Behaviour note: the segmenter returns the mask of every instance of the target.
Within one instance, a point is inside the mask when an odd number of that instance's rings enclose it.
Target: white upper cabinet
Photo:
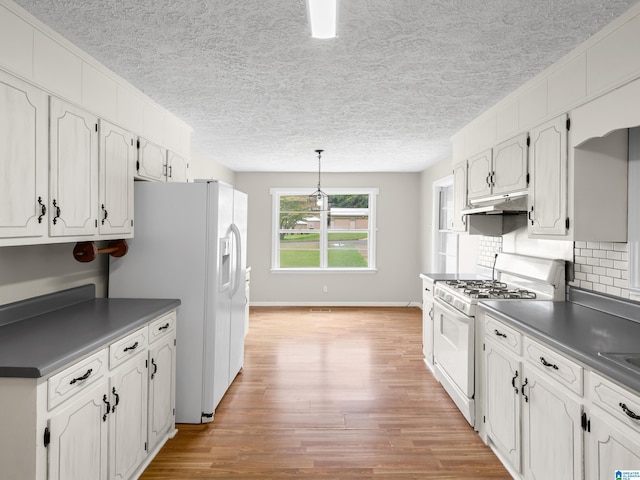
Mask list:
[[[493,150],[493,165],[491,182],[492,184],[492,193],[495,195],[505,195],[516,192],[526,191],[528,186],[528,134],[524,133],[497,145]]]
[[[99,130],[100,198],[100,209],[99,234],[104,235],[124,235],[131,234],[133,230],[133,205],[134,167],[136,160],[136,149],[134,135],[105,121],[101,120]]]
[[[528,215],[529,235],[566,235],[568,230],[567,195],[567,115],[562,115],[531,130],[531,155]]]
[[[167,182],[188,182],[188,163],[187,159],[171,151],[167,151]]]
[[[47,149],[47,95],[38,89],[0,71],[0,206],[0,245],[8,244],[1,239],[24,238],[40,239],[47,234],[48,178]]]
[[[527,181],[528,165],[528,147],[527,143],[528,135],[524,133],[497,145],[492,149],[488,149],[473,156],[468,159],[468,197],[469,203],[477,203],[486,200],[492,200],[498,197],[505,197],[511,194],[526,192],[528,185]]]
[[[466,232],[466,216],[460,212],[467,207],[467,161],[462,161],[457,163],[453,167],[453,186],[454,190],[453,207],[453,218],[451,228],[452,231],[457,232]]]
[[[469,202],[481,198],[491,195],[492,191],[491,187],[492,165],[492,149],[488,149],[473,156],[468,159],[467,175],[468,175],[467,181],[468,197]]]
[[[54,97],[51,97],[50,106],[50,214],[49,235],[54,236],[91,236],[97,234],[98,228],[98,117]]]
[[[143,138],[138,138],[138,159],[136,165],[136,174],[138,178],[155,181],[165,181],[167,174],[167,150]]]

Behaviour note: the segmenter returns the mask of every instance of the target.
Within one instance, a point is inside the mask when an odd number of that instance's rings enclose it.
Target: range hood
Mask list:
[[[461,214],[465,215],[484,214],[492,214],[496,215],[505,214],[515,214],[526,213],[528,208],[527,203],[527,191],[523,191],[510,194],[493,197],[488,197],[481,199],[470,201],[471,205],[466,209],[461,210]]]

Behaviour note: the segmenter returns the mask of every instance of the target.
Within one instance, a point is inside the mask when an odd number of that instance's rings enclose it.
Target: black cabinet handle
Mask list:
[[[521,388],[521,392],[525,400],[525,402],[528,402],[528,396],[526,395],[524,390],[526,385],[528,384],[528,380],[526,377],[524,382]]]
[[[151,375],[151,379],[153,380],[155,375],[157,372],[157,364],[153,358],[152,357],[151,362],[154,367],[154,370]]]
[[[533,211],[534,211],[534,207],[532,205],[531,208],[529,212],[528,213],[528,218],[531,222],[531,225],[534,225],[534,221],[532,217]]]
[[[501,337],[506,338],[507,336],[507,335],[501,332],[500,332],[496,329],[494,329],[494,331],[495,335]]]
[[[106,393],[103,397],[103,401],[106,405],[106,411],[103,416],[103,422],[106,421],[106,420],[111,408],[110,402],[109,402]]]
[[[116,391],[115,387],[112,388],[112,393],[115,397],[115,403],[112,407],[111,412],[114,413],[116,409],[116,406],[119,404],[120,396]]]
[[[131,351],[135,350],[139,345],[140,344],[136,341],[133,345],[128,347],[124,348],[123,352]]]
[[[619,403],[619,405],[625,414],[631,418],[636,420],[640,420],[640,416],[636,414],[627,407],[626,404],[622,403]]]
[[[514,389],[516,394],[520,393],[517,386],[516,388],[515,381],[518,376],[518,371],[516,371],[514,377],[512,379],[512,386]]]
[[[43,217],[46,213],[46,207],[44,203],[42,202],[42,198],[40,197],[38,197],[37,201],[40,206],[40,210],[41,212],[39,216],[38,217],[38,223],[42,223],[42,219]]]
[[[166,324],[158,328],[159,331],[165,330],[169,328],[170,327],[170,323],[167,322]]]
[[[549,363],[541,355],[540,359],[541,363],[546,367],[549,367],[555,369],[553,370],[558,370],[559,368],[557,365]]]
[[[55,225],[57,224],[57,220],[60,216],[61,212],[61,210],[55,199],[54,199],[52,203],[54,208],[55,208],[55,215],[53,219],[53,224]]]
[[[70,385],[72,385],[80,381],[86,380],[91,374],[92,373],[92,369],[90,367],[85,374],[79,377],[75,378],[70,381]]]
[[[101,221],[101,222],[104,226],[106,220],[108,216],[108,212],[106,209],[104,203],[103,205],[102,203],[101,208],[103,212],[103,217]]]

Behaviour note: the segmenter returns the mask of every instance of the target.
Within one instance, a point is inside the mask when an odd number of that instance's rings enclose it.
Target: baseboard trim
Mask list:
[[[422,306],[421,302],[258,302],[252,301],[250,304],[251,307],[416,307],[421,308]]]

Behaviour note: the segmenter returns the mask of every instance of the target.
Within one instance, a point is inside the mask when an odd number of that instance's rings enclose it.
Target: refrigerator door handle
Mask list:
[[[230,292],[230,296],[233,297],[240,287],[242,283],[242,279],[240,277],[242,262],[242,251],[241,247],[242,243],[241,232],[235,224],[231,224],[231,229],[235,242],[234,241],[235,259],[235,267],[233,273],[233,287]]]

